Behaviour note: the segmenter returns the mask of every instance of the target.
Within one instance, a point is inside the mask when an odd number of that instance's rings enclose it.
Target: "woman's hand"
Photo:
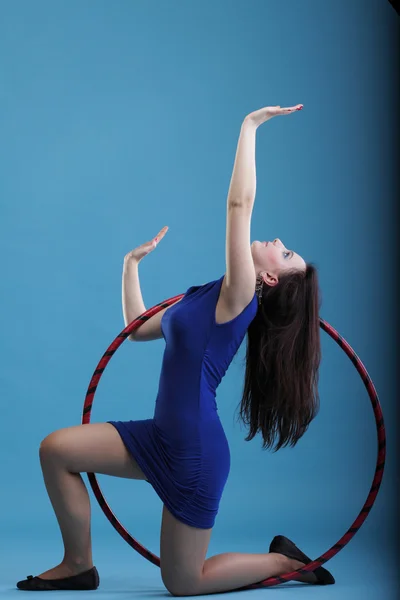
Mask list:
[[[297,111],[302,110],[303,106],[301,103],[297,105],[283,108],[279,106],[273,106],[265,107],[261,109],[255,111],[246,116],[245,121],[257,126],[257,127],[268,120],[276,116],[287,115]]]
[[[148,254],[155,249],[158,243],[164,236],[168,230],[168,226],[164,226],[160,231],[153,239],[145,243],[130,251],[124,258],[124,263],[134,261],[138,263]]]

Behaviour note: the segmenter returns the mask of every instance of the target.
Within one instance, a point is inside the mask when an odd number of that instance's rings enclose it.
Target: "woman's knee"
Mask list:
[[[42,463],[60,465],[73,473],[96,473],[134,479],[147,479],[135,460],[131,457],[115,427],[108,423],[96,423],[69,427],[58,430],[50,434],[41,442],[39,452]]]
[[[41,442],[39,448],[39,452],[40,460],[43,461],[47,460],[50,458],[62,458],[65,453],[66,447],[65,440],[65,436],[64,431],[66,431],[62,429],[53,432],[46,436]]]
[[[178,520],[164,505],[163,510],[160,546],[160,562],[162,581],[169,592],[175,596],[191,596],[200,594],[202,588],[204,563],[211,535],[211,529],[201,529],[190,526]]]
[[[187,581],[182,580],[176,572],[174,575],[166,573],[161,569],[161,574],[163,583],[168,592],[173,596],[178,597],[199,595],[200,591],[200,587],[198,581],[195,579]]]

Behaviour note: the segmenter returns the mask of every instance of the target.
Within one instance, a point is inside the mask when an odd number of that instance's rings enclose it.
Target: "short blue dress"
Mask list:
[[[230,468],[230,454],[228,442],[218,414],[216,399],[216,390],[241,344],[249,325],[256,315],[258,305],[256,294],[242,312],[235,319],[219,325],[214,318],[224,276],[201,286],[193,286],[188,289],[181,301],[168,308],[162,317],[161,328],[166,343],[153,418],[144,420],[120,421],[109,421],[118,431],[127,448],[166,507],[181,522],[197,528],[208,529],[213,527]]]

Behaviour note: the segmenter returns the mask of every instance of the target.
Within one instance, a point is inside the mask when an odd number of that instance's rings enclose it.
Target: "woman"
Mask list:
[[[96,589],[100,579],[92,561],[89,496],[80,473],[89,472],[148,481],[163,502],[160,555],[162,580],[172,595],[199,595],[232,590],[298,569],[311,560],[286,538],[278,536],[272,540],[269,554],[226,553],[206,559],[207,548],[230,467],[229,447],[218,415],[215,394],[219,384],[247,332],[248,338],[246,375],[240,415],[250,426],[249,440],[261,431],[264,447],[295,445],[317,412],[317,373],[320,359],[317,278],[315,269],[277,239],[272,242],[249,242],[250,224],[256,189],[255,146],[257,128],[274,116],[287,115],[302,109],[302,104],[289,108],[267,107],[249,114],[242,124],[227,203],[226,274],[217,280],[189,288],[182,299],[153,316],[131,335],[131,341],[145,341],[165,337],[166,345],[153,419],[139,421],[98,423],[61,429],[46,436],[40,447],[40,458],[45,484],[61,530],[65,551],[62,563],[36,577],[31,576],[16,585],[21,589]],[[138,264],[157,244],[167,231],[165,226],[154,240],[135,249],[125,257],[123,276],[123,311],[126,325],[145,311],[138,276]],[[321,567],[313,573],[303,576],[302,581],[322,584],[335,582],[327,569]]]

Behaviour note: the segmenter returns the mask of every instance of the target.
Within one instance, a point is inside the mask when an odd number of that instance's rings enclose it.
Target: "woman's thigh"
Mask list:
[[[43,440],[40,447],[40,457],[43,465],[48,459],[52,462],[56,461],[62,464],[64,468],[73,473],[93,473],[102,474],[125,478],[147,480],[143,472],[126,448],[116,428],[109,423],[94,423],[63,428],[52,433]]]
[[[212,529],[203,529],[192,527],[176,519],[164,505],[163,509],[160,546],[160,563],[162,580],[169,592],[174,595],[191,595],[197,593],[202,577],[203,568],[211,536]]]

